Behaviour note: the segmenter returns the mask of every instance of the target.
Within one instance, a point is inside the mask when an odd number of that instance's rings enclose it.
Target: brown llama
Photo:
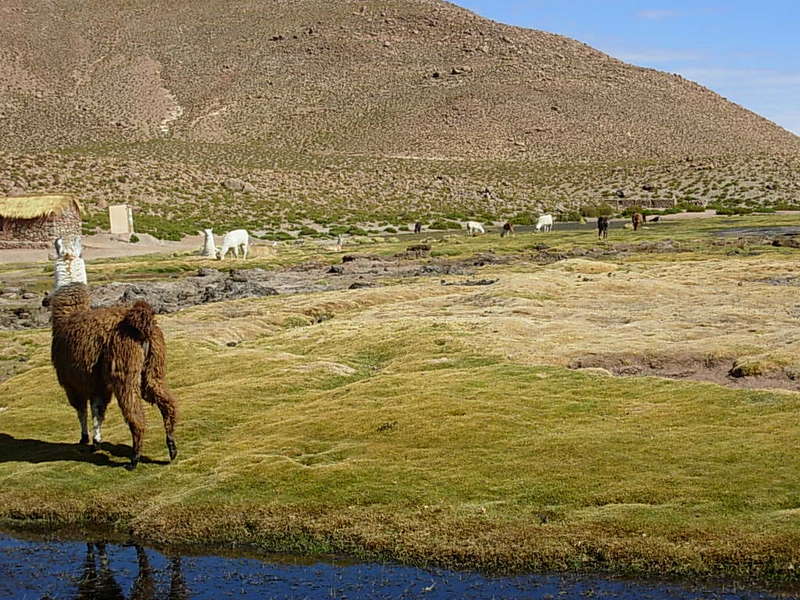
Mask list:
[[[597,218],[598,238],[606,239],[608,238],[609,220],[609,216],[600,216]]]
[[[163,418],[170,461],[177,455],[174,433],[177,409],[176,400],[165,384],[165,343],[162,331],[156,324],[153,307],[141,300],[130,306],[117,306],[91,309],[89,287],[82,283],[71,283],[56,290],[49,301],[52,311],[52,336],[51,357],[59,382],[66,392],[69,402],[77,412],[81,428],[80,444],[89,444],[87,420],[90,405],[93,419],[93,448],[97,449],[101,441],[101,428],[112,394],[116,398],[132,436],[132,459],[127,469],[134,469],[139,461],[146,421],[141,399],[157,406]]]
[[[632,224],[634,231],[637,231],[640,226],[645,222],[644,218],[642,214],[637,212],[632,215]]]
[[[514,229],[514,225],[510,222],[505,222],[501,229],[501,238],[510,235],[514,235],[515,231]]]
[[[153,308],[142,300],[132,305],[92,309],[79,238],[63,239],[56,239],[55,292],[44,302],[52,308],[52,334],[51,357],[59,381],[78,416],[81,427],[81,444],[89,445],[87,418],[90,405],[93,419],[93,448],[97,449],[101,441],[101,428],[111,396],[115,396],[132,435],[132,459],[127,469],[135,468],[140,458],[145,416],[141,399],[157,406],[162,415],[166,432],[166,443],[171,461],[177,456],[177,448],[173,437],[177,411],[176,400],[165,385],[166,365],[165,361],[166,349],[163,333],[156,323]]]

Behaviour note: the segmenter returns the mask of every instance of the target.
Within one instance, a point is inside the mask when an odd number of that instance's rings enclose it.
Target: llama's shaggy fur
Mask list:
[[[634,231],[637,231],[642,225],[645,221],[644,216],[640,213],[634,213],[631,218],[632,220],[632,224]]]
[[[77,412],[81,427],[81,444],[89,444],[87,420],[90,405],[93,418],[93,447],[101,443],[101,429],[107,407],[113,394],[131,431],[133,452],[129,469],[134,468],[139,461],[145,424],[145,416],[141,398],[157,406],[163,418],[170,461],[177,455],[174,433],[177,407],[176,400],[165,384],[165,343],[162,331],[156,323],[153,308],[142,300],[132,305],[91,309],[89,288],[84,283],[72,283],[57,289],[50,300],[52,311],[52,336],[51,357],[60,383],[67,395],[69,402]]]
[[[216,258],[220,259],[224,259],[229,250],[233,251],[235,257],[238,259],[240,248],[243,252],[243,259],[247,258],[249,243],[249,235],[247,231],[243,229],[237,229],[226,233],[223,238],[222,246]]]

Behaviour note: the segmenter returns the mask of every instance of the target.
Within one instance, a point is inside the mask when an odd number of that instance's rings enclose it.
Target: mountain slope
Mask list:
[[[800,138],[700,86],[673,75],[626,65],[578,42],[557,35],[501,25],[439,0],[336,1],[304,0],[180,0],[155,3],[145,0],[30,3],[26,0],[4,0],[0,10],[0,143],[6,149],[22,151],[169,140],[201,145],[220,143],[308,153],[464,159],[523,159],[561,162],[664,158],[800,151]]]

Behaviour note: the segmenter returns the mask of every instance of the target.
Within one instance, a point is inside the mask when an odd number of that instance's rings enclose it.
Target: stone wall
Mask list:
[[[81,219],[75,208],[64,209],[63,214],[33,219],[11,219],[0,217],[0,242],[4,243],[2,247],[39,247],[26,245],[32,243],[49,245],[55,238],[81,234]],[[15,245],[9,246],[8,242]]]

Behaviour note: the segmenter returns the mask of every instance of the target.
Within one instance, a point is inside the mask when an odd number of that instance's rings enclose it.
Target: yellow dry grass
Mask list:
[[[81,214],[81,206],[74,197],[67,195],[39,195],[35,196],[6,197],[0,199],[0,217],[12,219],[32,219],[59,215],[69,208],[74,208],[77,214]]]
[[[49,332],[2,333],[3,342],[25,349],[30,368],[0,385],[0,517],[7,523],[92,523],[162,542],[249,544],[264,550],[334,551],[413,562],[507,570],[547,568],[795,579],[800,557],[800,461],[796,460],[800,395],[786,390],[739,390],[714,384],[647,377],[611,377],[564,368],[589,356],[624,361],[758,362],[763,372],[779,371],[797,360],[797,297],[794,285],[770,285],[768,278],[798,276],[795,256],[778,250],[744,257],[697,251],[685,254],[633,255],[611,261],[567,260],[544,266],[526,262],[482,268],[480,276],[499,280],[490,286],[446,286],[427,277],[387,287],[235,301],[197,307],[160,319],[169,343],[169,382],[182,402],[178,462],[169,466],[147,463],[131,474],[111,466],[125,464],[129,433],[113,408],[105,431],[110,444],[96,456],[75,450],[78,426],[48,363]],[[157,413],[150,409],[145,454],[158,461],[166,457]]]

